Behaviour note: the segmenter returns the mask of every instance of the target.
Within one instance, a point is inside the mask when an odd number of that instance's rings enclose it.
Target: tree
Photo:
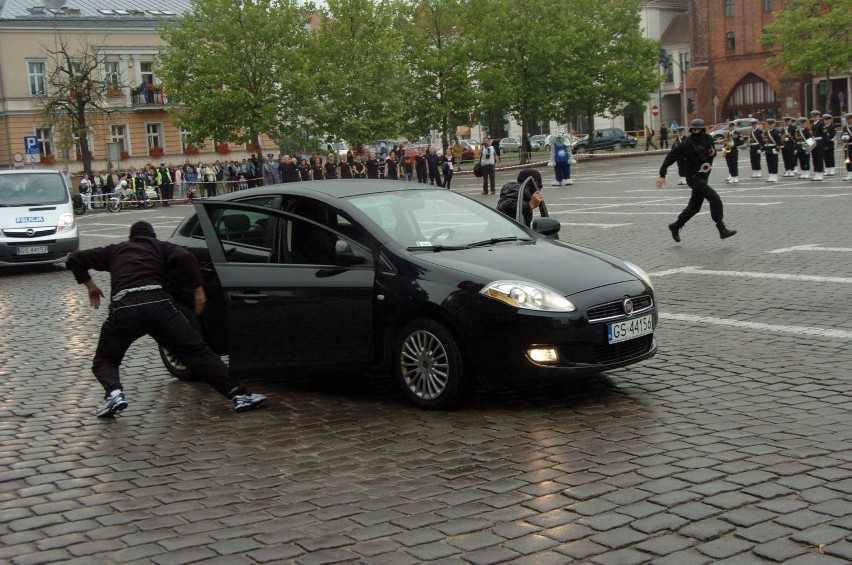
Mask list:
[[[661,80],[658,67],[659,43],[643,37],[640,25],[640,4],[638,0],[573,0],[571,10],[553,11],[553,18],[560,18],[561,26],[569,36],[565,45],[566,61],[551,78],[552,88],[555,93],[554,118],[566,121],[575,115],[585,115],[589,124],[589,149],[593,150],[594,115],[622,115],[630,105],[643,106],[649,95],[658,88]]]
[[[92,122],[114,111],[109,105],[107,94],[115,86],[112,81],[108,82],[101,74],[105,59],[99,55],[97,47],[82,42],[77,50],[72,50],[66,38],[59,36],[53,50],[47,49],[50,60],[47,81],[47,91],[41,101],[45,119],[59,138],[59,145],[66,151],[78,144],[84,172],[91,173],[92,154],[89,144]]]
[[[762,39],[768,49],[775,45],[782,46],[769,61],[770,66],[785,67],[792,73],[805,76],[823,73],[828,81],[824,108],[829,109],[832,94],[830,77],[836,72],[846,73],[852,63],[852,0],[788,0],[785,9],[776,13],[775,22],[765,27]]]
[[[327,0],[313,44],[313,57],[316,62],[310,72],[314,78],[315,96],[313,103],[303,107],[310,118],[316,133],[347,141],[355,148],[377,139],[398,136],[402,127],[400,123],[405,111],[407,86],[403,79],[406,62],[400,60],[399,54],[403,41],[404,22],[401,17],[402,11],[396,0]]]
[[[511,3],[504,3],[497,0],[477,0],[471,3],[471,12],[478,22],[477,31],[470,34],[474,37],[473,50],[479,63],[476,77],[480,91],[480,106],[484,114],[510,114],[522,127],[520,162],[526,163],[529,126],[532,122],[547,119],[555,112],[555,100],[558,94],[553,89],[553,78],[566,63],[570,39],[555,15],[564,11],[564,3],[556,0],[517,0]]]
[[[471,62],[469,44],[464,38],[468,19],[465,5],[455,0],[419,0],[414,3],[410,18],[410,28],[405,35],[405,58],[409,74],[406,110],[410,118],[406,121],[418,132],[437,130],[442,132],[442,143],[445,153],[450,143],[450,126],[459,123],[467,123],[475,105],[474,89],[470,79]]]
[[[178,127],[191,132],[190,141],[200,143],[207,138],[252,144],[261,155],[260,135],[265,134],[277,140],[300,129],[302,116],[299,110],[309,101],[311,86],[306,67],[306,50],[309,38],[307,27],[309,15],[293,0],[206,0],[193,3],[193,10],[171,22],[164,22],[161,34],[167,45],[160,53],[157,70],[171,101],[180,105],[170,110]]]

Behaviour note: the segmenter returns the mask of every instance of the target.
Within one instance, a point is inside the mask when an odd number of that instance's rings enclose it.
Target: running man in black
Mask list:
[[[668,167],[677,162],[682,162],[686,175],[686,181],[692,192],[689,202],[676,221],[668,226],[674,241],[681,242],[680,231],[689,220],[700,211],[704,199],[709,201],[711,217],[716,224],[722,239],[735,235],[738,231],[727,229],[723,221],[723,205],[720,197],[709,185],[707,181],[716,152],[713,140],[706,132],[705,121],[696,118],[690,125],[689,136],[682,142],[672,147],[662,164],[656,184],[657,188],[663,188]]]

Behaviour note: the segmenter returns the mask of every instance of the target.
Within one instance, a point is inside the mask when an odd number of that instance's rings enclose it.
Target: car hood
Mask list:
[[[417,259],[429,264],[459,271],[480,279],[483,285],[496,280],[519,280],[540,283],[568,296],[591,289],[621,282],[638,280],[637,276],[627,269],[622,260],[606,254],[542,237],[533,244],[522,242],[502,243],[494,245],[463,250],[415,253]]]

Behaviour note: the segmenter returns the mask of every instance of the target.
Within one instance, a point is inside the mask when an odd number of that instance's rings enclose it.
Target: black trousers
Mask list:
[[[792,142],[788,142],[782,150],[782,155],[784,166],[785,171],[793,171],[796,166],[796,152],[795,147],[792,146]]]
[[[489,184],[491,193],[495,192],[496,179],[495,166],[493,165],[482,165],[482,175],[483,183],[482,187],[483,193],[487,193]]]
[[[725,157],[726,163],[728,167],[729,173],[731,177],[738,177],[738,150],[732,149]]]
[[[825,149],[824,158],[825,167],[830,168],[835,168],[835,145],[833,140],[831,141],[826,141]]]
[[[723,205],[721,199],[714,189],[709,186],[707,179],[699,175],[687,177],[687,184],[692,190],[691,196],[686,207],[679,215],[676,223],[679,227],[683,227],[688,221],[700,211],[704,200],[709,201],[711,217],[715,223],[723,222]]]
[[[429,169],[429,178],[430,184],[440,186],[438,187],[443,187],[442,179],[439,171],[435,169]]]
[[[810,171],[810,155],[802,149],[797,150],[797,155],[799,162],[799,167],[801,171]]]
[[[173,198],[173,190],[174,186],[173,183],[163,183],[161,186],[161,194],[164,201],[163,205],[167,206],[170,204],[167,202]]]
[[[776,147],[766,147],[765,150],[765,155],[769,174],[778,174],[779,157]]]
[[[451,182],[454,172],[450,170],[449,170],[445,172],[444,177],[444,187],[448,189],[450,189]]]
[[[119,367],[127,350],[133,342],[144,335],[149,335],[167,348],[196,375],[204,380],[214,389],[229,399],[245,390],[244,385],[230,378],[228,366],[207,346],[202,337],[174,305],[170,295],[161,290],[131,293],[121,300],[110,304],[108,317],[102,326],[99,340],[92,367],[93,372],[107,393],[122,388],[119,376]]]
[[[751,171],[761,171],[760,146],[750,146],[749,149],[750,153]]]
[[[813,163],[813,169],[816,173],[820,173],[824,172],[824,148],[820,139],[816,145],[811,152],[811,156]]]
[[[428,181],[428,174],[426,170],[418,169],[416,169],[416,173],[418,182],[421,183],[426,184]]]

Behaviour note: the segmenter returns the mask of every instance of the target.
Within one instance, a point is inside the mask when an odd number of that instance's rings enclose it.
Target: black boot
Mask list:
[[[736,234],[738,230],[731,230],[727,229],[723,222],[721,221],[716,224],[719,231],[720,237],[722,239],[728,238]]]
[[[668,225],[669,230],[671,231],[672,237],[676,242],[680,242],[681,240],[679,233],[681,226],[676,223],[676,222]]]

